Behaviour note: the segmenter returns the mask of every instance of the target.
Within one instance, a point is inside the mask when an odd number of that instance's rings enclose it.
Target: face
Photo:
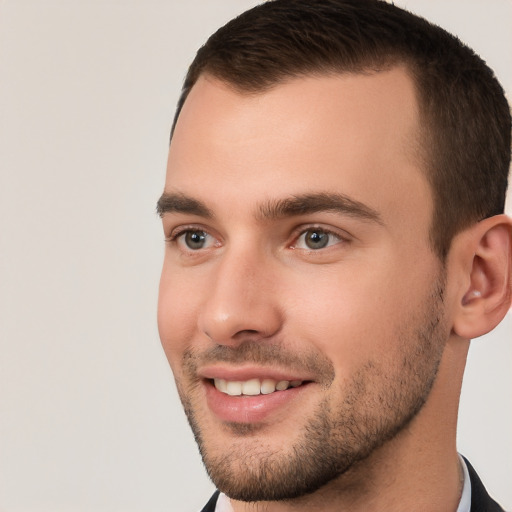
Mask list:
[[[404,70],[396,69],[371,75],[351,75],[299,78],[256,95],[241,94],[211,78],[204,77],[194,86],[184,106],[171,143],[165,190],[159,203],[167,242],[160,288],[158,319],[161,340],[177,382],[178,390],[213,483],[232,498],[250,501],[289,499],[315,491],[329,482],[342,482],[345,475],[397,436],[413,419],[428,399],[448,334],[443,317],[443,271],[428,241],[432,209],[431,193],[415,156],[418,116],[413,84]]]

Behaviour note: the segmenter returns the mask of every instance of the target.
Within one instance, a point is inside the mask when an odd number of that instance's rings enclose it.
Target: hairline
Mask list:
[[[417,110],[417,120],[416,133],[411,134],[409,143],[404,145],[404,149],[426,179],[432,200],[432,210],[428,235],[430,247],[441,262],[445,262],[448,250],[444,253],[440,251],[436,241],[436,212],[439,207],[434,178],[434,157],[432,153],[436,143],[429,134],[432,123],[427,111],[426,102],[419,77],[418,64],[413,58],[390,53],[387,58],[383,58],[379,66],[371,62],[367,63],[361,63],[352,67],[340,68],[320,66],[315,69],[298,71],[268,82],[257,87],[250,87],[236,82],[206,66],[195,76],[193,82],[180,99],[171,130],[170,143],[184,105],[193,87],[202,79],[217,81],[234,92],[243,96],[256,96],[264,94],[275,88],[295,80],[303,78],[319,78],[332,76],[355,75],[371,75],[402,68],[410,79],[413,87]]]

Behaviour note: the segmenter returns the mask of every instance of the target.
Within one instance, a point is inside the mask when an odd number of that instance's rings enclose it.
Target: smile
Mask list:
[[[271,379],[265,379],[261,380],[256,378],[243,381],[234,381],[216,378],[213,381],[215,388],[222,393],[231,396],[249,396],[266,395],[271,394],[277,391],[284,391],[290,388],[294,388],[302,385],[303,381],[297,380],[290,381],[284,380],[278,381]]]

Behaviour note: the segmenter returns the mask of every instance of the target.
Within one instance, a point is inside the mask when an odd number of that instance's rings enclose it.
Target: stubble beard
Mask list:
[[[233,499],[247,502],[292,500],[314,492],[347,472],[401,432],[419,412],[426,401],[434,383],[447,337],[447,331],[443,316],[444,279],[440,277],[432,288],[421,313],[405,320],[397,336],[400,342],[396,354],[396,363],[391,369],[381,367],[376,361],[369,361],[343,389],[343,400],[335,403],[327,397],[318,404],[316,409],[304,423],[291,445],[283,448],[278,452],[265,443],[264,431],[259,432],[259,425],[227,424],[225,428],[231,431],[233,442],[219,450],[212,450],[214,432],[207,439],[201,425],[201,420],[194,405],[192,388],[185,391],[178,382],[178,391],[209,476],[217,488]]]

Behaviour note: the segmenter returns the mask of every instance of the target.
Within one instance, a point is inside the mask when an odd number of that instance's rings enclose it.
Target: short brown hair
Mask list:
[[[445,259],[454,235],[473,223],[504,211],[510,159],[511,123],[510,109],[501,86],[485,62],[453,35],[421,18],[382,0],[271,0],[249,10],[229,22],[212,35],[198,52],[187,73],[173,125],[173,130],[188,94],[200,75],[207,74],[225,82],[241,92],[262,92],[290,78],[308,75],[375,72],[405,63],[416,85],[420,110],[422,159],[433,192],[434,202],[431,236],[433,248],[441,259]]]

